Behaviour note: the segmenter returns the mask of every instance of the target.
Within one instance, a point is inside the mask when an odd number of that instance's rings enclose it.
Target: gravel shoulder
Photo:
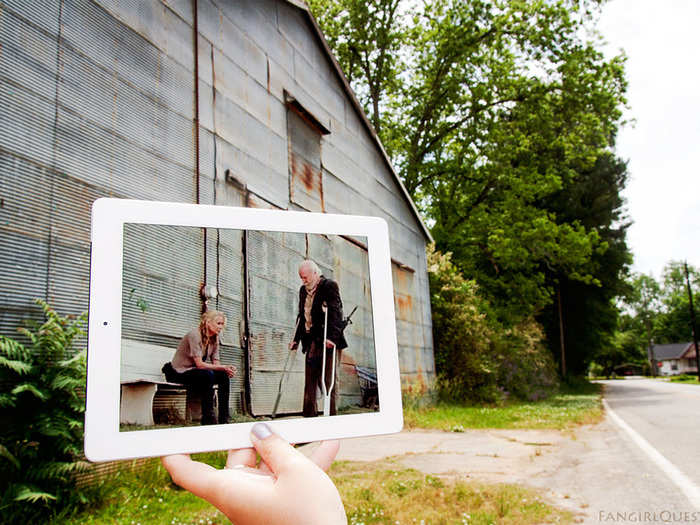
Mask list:
[[[337,460],[370,461],[391,458],[403,467],[416,469],[428,474],[492,483],[514,483],[537,488],[548,502],[573,512],[580,523],[656,523],[667,521],[659,518],[661,512],[693,512],[688,501],[622,432],[607,418],[597,425],[579,427],[574,431],[540,430],[468,430],[458,433],[428,430],[405,430],[397,434],[344,440]]]

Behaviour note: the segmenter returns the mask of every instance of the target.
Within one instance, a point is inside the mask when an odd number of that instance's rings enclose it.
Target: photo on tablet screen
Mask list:
[[[119,432],[251,421],[255,419],[284,419],[378,412],[379,408],[370,275],[366,237],[356,236],[131,223],[125,223],[123,231]]]

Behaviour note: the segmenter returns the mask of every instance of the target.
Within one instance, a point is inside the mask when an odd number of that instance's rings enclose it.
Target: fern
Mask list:
[[[14,360],[8,359],[1,355],[0,356],[0,366],[8,369],[14,372],[19,375],[27,374],[31,369],[31,365],[30,364],[20,360]]]
[[[67,505],[86,500],[73,482],[74,475],[88,468],[86,462],[81,460],[84,404],[78,393],[85,385],[86,362],[84,350],[76,353],[72,347],[73,340],[82,334],[87,314],[76,317],[59,315],[45,301],[36,300],[44,315],[43,322],[31,321],[18,330],[26,339],[26,345],[5,336],[0,336],[0,384],[4,385],[0,398],[0,457],[3,474],[0,478],[0,514],[14,522],[41,522]]]
[[[1,445],[0,446],[0,456],[8,461],[18,469],[20,468],[20,464],[18,460],[10,452],[5,446]]]
[[[15,494],[13,499],[18,502],[24,502],[24,501],[32,503],[43,502],[47,502],[51,500],[55,500],[57,497],[49,493],[37,490],[29,486],[22,486],[20,490]]]

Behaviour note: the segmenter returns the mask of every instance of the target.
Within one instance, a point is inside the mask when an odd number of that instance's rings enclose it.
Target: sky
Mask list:
[[[628,230],[628,244],[634,256],[633,271],[660,277],[665,264],[671,260],[687,260],[688,264],[700,268],[700,0],[612,0],[603,7],[598,27],[606,42],[605,52],[611,56],[623,49],[627,57],[628,107],[624,118],[635,121],[623,127],[617,138],[617,155],[628,161],[629,181],[623,195],[627,202],[627,213],[633,224]]]

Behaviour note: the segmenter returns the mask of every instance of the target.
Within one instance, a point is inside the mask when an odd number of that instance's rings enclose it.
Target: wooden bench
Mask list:
[[[121,389],[120,424],[154,426],[154,412],[159,412],[166,423],[177,423],[196,422],[201,420],[201,398],[190,391],[183,385],[166,381],[162,369],[163,364],[170,361],[174,355],[175,349],[122,338],[121,351],[120,380]],[[216,409],[218,385],[214,385],[215,394],[214,401]]]
[[[154,425],[153,411],[155,395],[159,388],[167,387],[172,395],[181,397],[184,401],[186,394],[186,388],[181,384],[167,382],[161,370],[163,364],[171,360],[174,353],[174,349],[127,339],[122,339],[121,350],[120,381],[121,388],[120,423],[150,426]],[[182,416],[183,422],[187,416],[183,412]]]

